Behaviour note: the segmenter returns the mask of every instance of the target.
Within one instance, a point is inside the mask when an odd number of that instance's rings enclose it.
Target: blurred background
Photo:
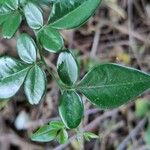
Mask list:
[[[100,136],[100,139],[92,140],[89,142],[85,141],[81,141],[82,147],[74,137],[72,132],[69,133],[70,137],[69,141],[64,145],[60,145],[55,141],[48,143],[35,143],[30,140],[30,134],[42,125],[50,121],[59,119],[58,114],[58,100],[59,94],[58,87],[48,74],[48,82],[47,93],[43,101],[37,106],[31,106],[27,101],[22,89],[15,97],[14,97],[7,101],[0,101],[0,150],[78,150],[82,149],[87,150],[150,150],[150,92],[148,91],[136,99],[136,101],[120,107],[116,109],[103,111],[95,107],[86,101],[86,97],[82,97],[85,104],[85,117],[81,125],[83,129],[93,132]],[[66,31],[61,31],[62,34],[65,40],[66,47],[73,49],[80,65],[80,78],[94,65],[98,63],[109,62],[119,63],[126,66],[130,66],[150,73],[150,0],[103,0],[102,4],[96,12],[94,16],[83,26],[77,29]],[[18,58],[16,51],[16,37],[10,40],[7,40],[0,37],[0,55],[9,55]],[[56,63],[58,55],[54,54],[46,53],[46,62],[55,70]],[[34,34],[27,26],[26,22],[23,22],[19,32],[28,32],[34,39]],[[42,6],[45,13],[48,12],[47,7]]]

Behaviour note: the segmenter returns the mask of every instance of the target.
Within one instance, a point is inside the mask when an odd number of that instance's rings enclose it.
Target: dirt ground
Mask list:
[[[31,106],[27,101],[23,89],[14,97],[5,103],[0,103],[0,150],[76,150],[82,149],[87,150],[150,150],[150,134],[149,137],[149,143],[145,136],[149,125],[147,116],[143,117],[139,117],[137,114],[137,104],[139,100],[150,102],[150,92],[148,91],[143,94],[134,101],[127,104],[116,109],[103,111],[95,107],[88,102],[84,96],[83,98],[85,105],[85,117],[82,123],[82,128],[100,135],[100,139],[89,141],[91,142],[82,141],[82,146],[78,144],[77,140],[74,137],[72,132],[69,133],[70,137],[68,142],[64,145],[60,145],[55,141],[48,143],[36,143],[31,141],[29,137],[33,131],[42,125],[52,120],[58,120],[58,98],[60,93],[56,84],[48,74],[48,84],[47,93],[43,101],[37,106]],[[111,62],[133,67],[150,73],[150,0],[103,0],[102,4],[96,12],[96,14],[83,26],[77,29],[66,31],[61,31],[66,43],[66,47],[73,49],[78,59],[80,66],[80,77],[82,77],[94,64],[106,62]],[[0,37],[0,55],[9,55],[17,58],[16,47],[16,39],[7,40]],[[56,62],[58,55],[47,53],[45,54],[47,62],[52,68],[56,70]],[[33,34],[24,21],[21,26],[20,32],[28,32],[31,36]]]

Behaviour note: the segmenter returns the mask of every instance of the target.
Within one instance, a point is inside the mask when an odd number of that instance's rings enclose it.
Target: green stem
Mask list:
[[[38,41],[38,39],[36,39],[39,51],[39,53],[41,60],[46,68],[46,69],[50,75],[56,82],[62,93],[63,89],[63,86],[62,85],[56,77],[53,72],[53,69],[47,65],[47,64],[43,55],[42,49]]]

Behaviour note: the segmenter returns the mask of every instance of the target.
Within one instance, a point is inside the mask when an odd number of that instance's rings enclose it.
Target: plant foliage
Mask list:
[[[109,63],[107,64],[100,64],[92,68],[85,76],[82,80],[78,82],[79,78],[79,67],[75,57],[70,50],[65,47],[63,38],[59,31],[61,29],[71,29],[79,27],[87,21],[94,13],[100,4],[102,0],[40,0],[42,1],[34,0],[0,0],[0,25],[2,28],[2,36],[9,39],[17,35],[17,50],[20,60],[8,56],[0,57],[0,100],[6,100],[15,95],[23,85],[27,99],[30,104],[39,104],[46,92],[47,79],[45,71],[42,66],[45,66],[47,70],[59,86],[61,93],[59,100],[59,113],[62,121],[56,121],[43,126],[36,132],[31,137],[33,141],[44,142],[48,142],[55,139],[61,144],[66,142],[68,138],[68,134],[66,129],[78,128],[84,114],[84,106],[80,94],[85,95],[90,102],[102,109],[108,109],[118,107],[132,100],[146,90],[150,88],[150,75],[141,71],[131,68]],[[46,63],[44,57],[44,49],[45,51],[58,54],[57,69],[59,80],[57,80],[56,73]],[[16,34],[23,19],[33,31],[35,34],[35,39],[26,33]],[[51,9],[50,14],[45,23],[44,19],[44,12],[42,9],[42,5],[46,5]],[[97,138],[97,136],[89,132],[85,132],[84,137],[88,140],[92,138]]]

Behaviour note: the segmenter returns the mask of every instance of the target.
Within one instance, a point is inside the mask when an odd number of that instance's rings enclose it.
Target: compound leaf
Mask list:
[[[77,89],[82,93],[94,104],[100,107],[101,108],[113,108],[119,106],[128,102],[134,98],[135,97],[142,93],[149,88],[150,88],[150,75],[147,74],[138,70],[127,67],[125,67],[115,64],[102,64],[95,67],[89,72],[86,75],[77,86]]]
[[[39,66],[35,65],[29,70],[29,72],[26,78],[24,87],[25,89],[25,93],[30,104],[38,104],[40,100],[41,100],[45,92],[46,88],[46,77],[45,73]]]
[[[25,79],[27,73],[30,68],[31,67],[17,60],[10,57],[0,57],[0,88],[0,99],[7,99],[11,97],[16,94],[18,90],[19,90]]]
[[[70,52],[71,51],[67,51],[67,50],[65,51],[60,53],[59,58],[58,56],[57,67],[57,71],[59,75],[59,76],[64,83],[68,85],[72,85],[73,84],[77,81],[78,75],[78,66],[76,61],[74,57]]]
[[[60,98],[59,111],[60,117],[61,115],[62,120],[66,127],[71,128],[76,128],[80,123],[83,116],[83,104],[81,99],[77,93],[73,91],[64,91]]]
[[[36,60],[36,46],[34,41],[29,35],[25,34],[21,34],[18,39],[17,42],[17,47],[18,53],[20,58],[27,63],[31,64],[35,62]]]
[[[40,29],[43,25],[43,16],[41,11],[39,7],[36,5],[30,2],[29,3],[28,2],[24,8],[24,13],[28,24],[31,28],[37,30],[35,29]]]
[[[75,0],[69,1],[69,2],[65,0],[66,1],[59,1],[54,4],[52,9],[51,14],[49,18],[49,22],[52,27],[59,29],[69,29],[73,28],[78,27],[87,21],[93,14],[99,5],[101,1],[102,0]]]
[[[57,53],[55,52],[59,52],[62,48],[64,43],[63,40],[63,39],[61,35],[57,30],[50,27],[51,26],[48,26],[44,27],[40,32],[39,30],[38,37],[40,42],[44,49],[50,52]]]

